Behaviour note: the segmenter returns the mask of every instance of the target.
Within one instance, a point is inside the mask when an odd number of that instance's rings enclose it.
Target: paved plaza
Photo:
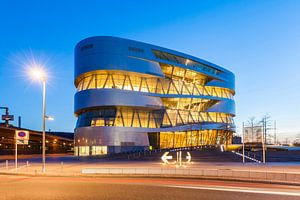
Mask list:
[[[161,160],[153,161],[146,161],[124,160],[120,161],[103,159],[96,159],[80,158],[69,155],[52,155],[47,157],[46,173],[42,173],[42,167],[40,157],[36,155],[37,156],[21,156],[18,163],[18,169],[15,168],[13,157],[2,157],[0,165],[0,174],[7,174],[29,175],[40,176],[126,176],[175,177],[204,178],[228,180],[242,180],[281,183],[300,184],[300,163],[296,162],[272,163],[262,164],[251,162],[244,164],[240,162],[193,162],[180,166],[173,164],[164,164]],[[7,163],[4,159],[8,159]]]

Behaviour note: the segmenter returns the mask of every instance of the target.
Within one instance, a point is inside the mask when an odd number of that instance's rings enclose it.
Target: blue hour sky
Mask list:
[[[9,106],[11,114],[22,117],[22,125],[27,128],[41,130],[41,84],[33,82],[26,76],[26,66],[34,59],[45,64],[50,75],[47,87],[47,113],[55,117],[54,121],[48,122],[47,127],[55,131],[73,131],[76,120],[73,114],[73,98],[75,91],[73,83],[73,50],[77,42],[89,36],[106,35],[122,37],[154,44],[176,50],[202,58],[224,67],[234,72],[236,76],[236,106],[237,116],[235,120],[239,134],[242,122],[253,116],[259,119],[267,112],[277,123],[277,131],[281,140],[289,137],[291,141],[300,131],[300,108],[299,104],[300,94],[300,11],[300,1],[284,0],[242,0],[238,1],[230,0],[220,0],[162,1],[158,0],[146,1],[138,0],[118,1],[114,0],[106,1],[73,1],[69,0],[19,1],[10,0],[0,2],[0,106]]]

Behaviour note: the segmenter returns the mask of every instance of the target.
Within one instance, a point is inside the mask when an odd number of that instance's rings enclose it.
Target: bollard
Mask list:
[[[8,160],[6,160],[6,169],[8,169]]]
[[[61,172],[63,172],[63,162],[61,162]]]
[[[29,161],[26,161],[26,167],[29,167]]]

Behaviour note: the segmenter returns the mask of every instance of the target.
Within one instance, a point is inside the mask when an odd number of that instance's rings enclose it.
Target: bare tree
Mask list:
[[[296,137],[294,141],[294,145],[298,145],[296,146],[300,145],[300,134],[299,132],[296,136]]]
[[[251,127],[251,141],[254,142],[254,131],[255,117],[251,116],[253,117],[250,117],[248,121],[247,120],[248,123]]]

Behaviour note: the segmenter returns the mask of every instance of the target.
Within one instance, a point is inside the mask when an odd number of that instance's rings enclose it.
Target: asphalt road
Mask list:
[[[159,199],[163,200],[170,199],[174,200],[179,199],[186,199],[221,200],[233,200],[237,199],[248,200],[257,200],[261,199],[266,200],[293,200],[300,200],[300,186],[288,186],[265,184],[233,182],[205,180],[185,179],[148,178],[129,178],[89,177],[38,177],[16,176],[0,175],[0,200],[20,199],[24,200],[31,199],[60,199],[78,199],[82,200],[89,199],[118,199],[127,200],[141,199],[145,200],[150,199]]]

